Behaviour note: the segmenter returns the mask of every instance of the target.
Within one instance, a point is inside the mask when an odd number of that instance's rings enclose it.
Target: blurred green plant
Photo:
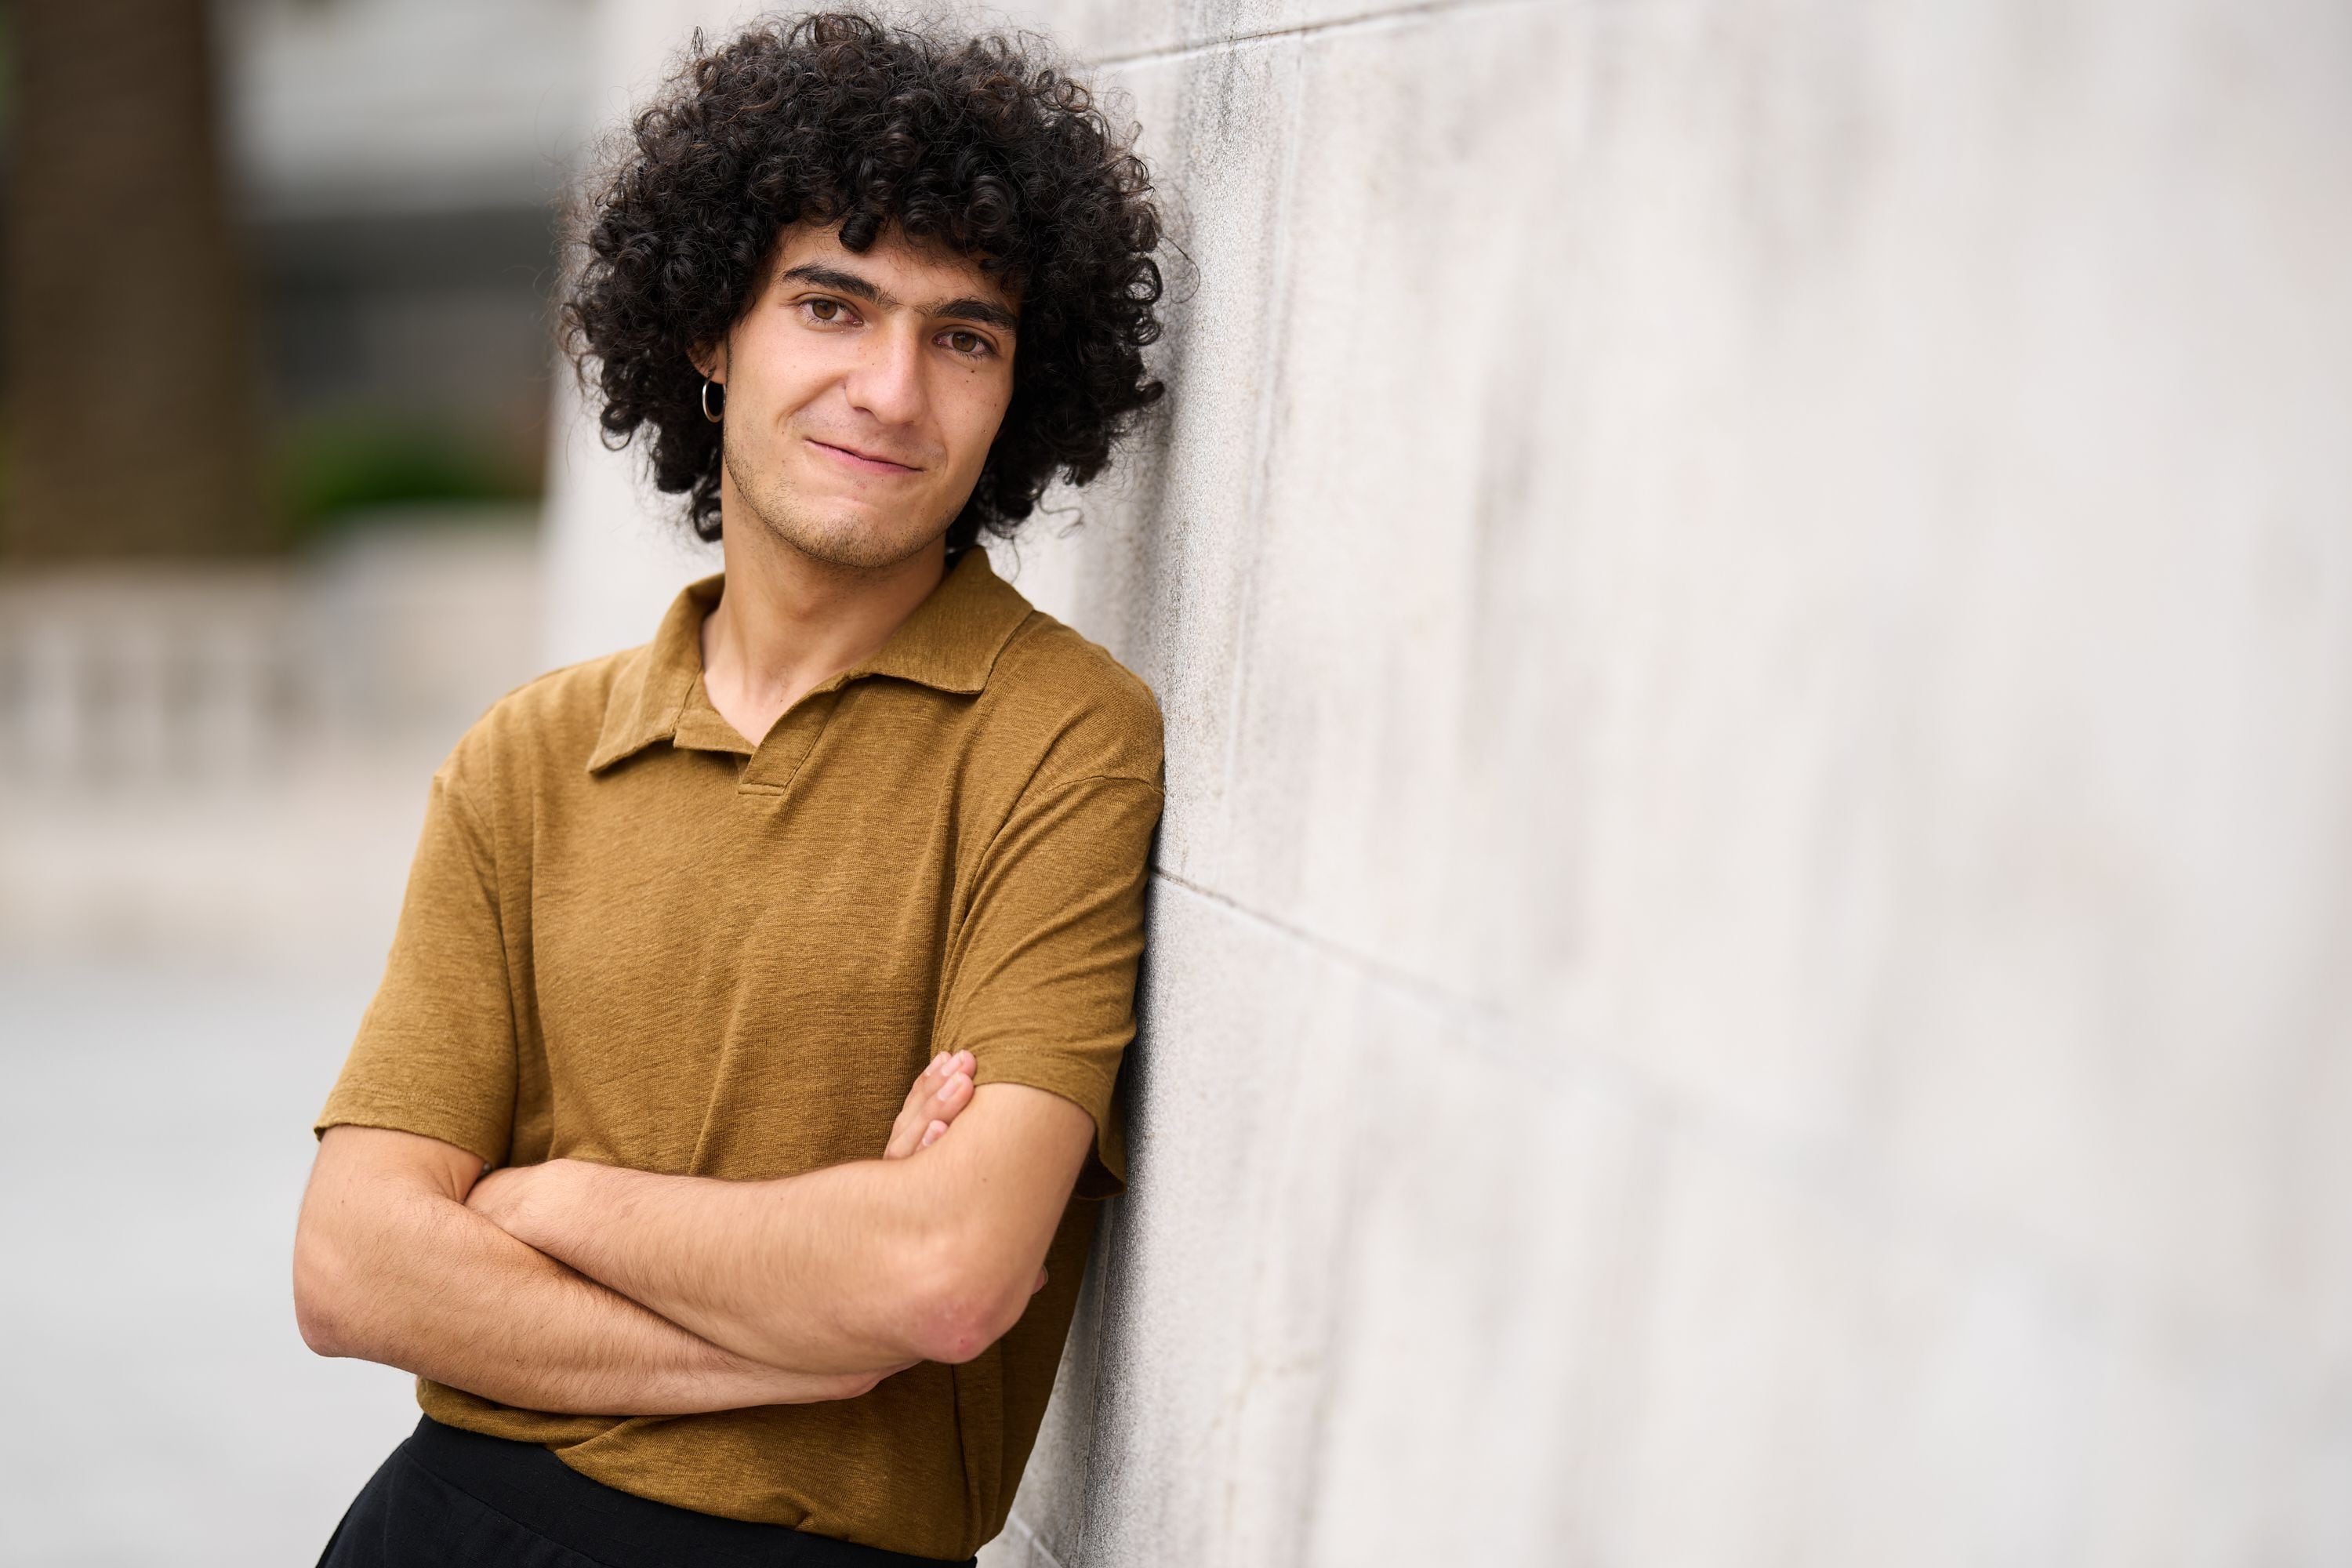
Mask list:
[[[274,467],[286,544],[299,545],[334,532],[343,521],[372,509],[388,506],[529,501],[541,495],[540,465],[444,428],[392,418],[348,417],[298,426],[279,437]]]

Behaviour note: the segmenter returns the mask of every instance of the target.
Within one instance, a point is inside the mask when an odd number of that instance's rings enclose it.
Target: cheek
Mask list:
[[[804,342],[795,343],[782,333],[752,336],[743,345],[740,356],[747,411],[756,411],[758,424],[766,428],[790,418],[816,396],[835,374],[822,353]],[[738,391],[730,376],[730,398]]]
[[[959,445],[965,448],[961,466],[976,473],[1000,429],[1011,398],[1010,375],[998,375],[976,369],[956,391],[955,425]]]

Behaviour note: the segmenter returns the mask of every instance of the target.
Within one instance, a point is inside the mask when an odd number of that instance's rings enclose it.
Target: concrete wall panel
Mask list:
[[[1770,1548],[1786,1561],[2092,1563],[2325,1561],[2305,1552],[2352,1527],[2352,1473],[2326,1447],[2338,1422],[2326,1395],[2287,1375],[2268,1346],[2168,1319],[2126,1291],[2088,1287],[2004,1255],[2000,1237],[1963,1226],[1941,1227],[1814,1180],[1761,1175],[1750,1163],[1684,1140],[1669,1159],[1639,1415],[1623,1428],[1637,1448],[1621,1508],[1608,1509],[1601,1561],[1741,1563]]]
[[[1363,1083],[1342,1050],[1356,1026],[1350,974],[1289,935],[1174,885],[1155,895],[1155,976],[1213,969],[1229,983],[1208,990],[1148,982],[1146,1014],[1174,1043],[1166,1053],[1138,1053],[1124,1088],[1137,1121],[1158,1130],[1096,1240],[1090,1312],[1064,1365],[1053,1423],[1040,1443],[1037,1487],[1024,1482],[1020,1518],[1055,1561],[1217,1563],[1294,1559],[1334,1299],[1334,1276],[1355,1157],[1354,1106]],[[1170,1347],[1168,1359],[1087,1369],[1087,1332],[1111,1345],[1139,1336]],[[1058,1512],[1039,1506],[1048,1494],[1062,1498]]]
[[[1083,1529],[1046,1534],[1087,1562],[1231,1563],[1296,1560],[1336,1299],[1334,1287],[1359,1146],[1355,1108],[1367,1087],[1348,1047],[1358,1032],[1361,989],[1347,969],[1288,935],[1217,901],[1161,882],[1152,906],[1156,948],[1144,1002],[1148,1026],[1170,1048],[1137,1056],[1127,1086],[1136,1123],[1155,1130],[1097,1248],[1102,1300],[1097,1330],[1108,1346],[1139,1338],[1170,1347],[1170,1356],[1103,1364],[1096,1378]],[[1213,971],[1225,984],[1194,987],[1184,977]]]
[[[1588,1345],[1527,1346],[1453,1293],[1503,1279],[1470,1230],[1425,1237],[1389,1164],[1475,1180],[1494,1155],[1433,1117],[1427,1146],[1363,1155],[1345,1278],[1383,1278],[1335,1320],[1302,1552],[1356,1560],[1448,1522],[1484,1562],[2320,1562],[2352,1518],[2338,1405],[2349,1285],[2341,1142],[2352,998],[2342,977],[2352,480],[2322,455],[2352,410],[2352,237],[2343,18],[2308,7],[1858,7],[1444,6],[1166,53],[1165,28],[1097,47],[1127,82],[1180,70],[1192,104],[1276,47],[1296,49],[1297,89],[1249,106],[1277,233],[1171,335],[1177,399],[1262,400],[1258,473],[1244,481],[1179,428],[1143,458],[1150,486],[1083,499],[1088,523],[1024,561],[1042,596],[1174,691],[1166,671],[1230,659],[1231,707],[1190,707],[1172,752],[1165,874],[1276,923],[1448,1019],[1474,1018],[1570,1087],[1625,1109],[1621,1156],[1546,1148],[1567,1242],[1528,1237],[1527,1273]],[[1462,1371],[1420,1396],[1350,1379],[1358,1359],[1452,1321],[1465,1357],[1492,1340],[1550,1396],[1517,1410]],[[1167,504],[1189,483],[1219,491],[1216,616],[1173,616],[1197,507]],[[1146,141],[1186,210],[1222,163],[1180,112]],[[1194,1483],[1095,1475],[1081,1561],[1111,1561],[1100,1521]],[[1485,1058],[1435,1033],[1414,1047],[1427,1084],[1479,1082]],[[1259,358],[1230,379],[1192,355],[1272,323]],[[1163,1352],[1139,1331],[1101,1347],[1106,1378]],[[1657,1215],[1648,1248],[1602,1243],[1622,1211]],[[1510,1479],[1538,1452],[1553,1485]]]
[[[1385,988],[1356,1058],[1368,1079],[1348,1252],[1340,1272],[1307,1551],[1295,1560],[1334,1566],[1380,1562],[1528,1563],[1589,1554],[1628,1476],[1625,1430],[1637,1409],[1657,1216],[1658,1128],[1653,1109],[1612,1079],[1566,1071],[1498,1031],[1491,1018],[1436,1012],[1425,1001]]]
[[[1054,492],[1038,521],[998,557],[1025,593],[1107,643],[1153,686],[1166,719],[1171,803],[1160,834],[1159,864],[1183,877],[1224,793],[1233,764],[1232,721],[1244,644],[1241,633],[1267,462],[1284,300],[1266,282],[1286,273],[1288,139],[1276,132],[1293,120],[1299,86],[1297,48],[1281,43],[1241,48],[1205,63],[1189,58],[1145,62],[1118,74],[1111,85],[1146,129],[1141,148],[1171,195],[1169,216],[1180,253],[1170,258],[1166,339],[1155,360],[1158,375],[1184,391],[1154,415],[1150,437],[1107,479],[1083,493]],[[1158,528],[1152,521],[1171,514],[1188,520],[1183,529]]]
[[[982,23],[1001,22],[1038,29],[1076,55],[1098,66],[1121,67],[1135,61],[1187,53],[1205,53],[1270,37],[1295,37],[1433,8],[1423,0],[1005,0],[968,13]],[[1532,0],[1501,0],[1504,5],[1528,5]]]

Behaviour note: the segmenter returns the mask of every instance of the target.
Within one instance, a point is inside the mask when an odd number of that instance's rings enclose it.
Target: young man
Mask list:
[[[1079,88],[1002,39],[951,43],[837,15],[754,31],[693,60],[597,197],[567,322],[614,441],[649,434],[656,478],[723,547],[725,572],[682,592],[647,646],[544,676],[493,707],[439,769],[386,974],[324,1109],[293,1258],[297,1318],[310,1347],[415,1371],[424,1417],[351,1505],[325,1563],[894,1563],[967,1560],[1003,1526],[1057,1370],[1099,1198],[1124,1182],[1112,1088],[1131,1021],[1150,840],[1161,808],[1160,717],[1141,683],[994,576],[977,537],[1012,530],[1056,473],[1083,483],[1159,388],[1142,370],[1160,289],[1148,178]]]

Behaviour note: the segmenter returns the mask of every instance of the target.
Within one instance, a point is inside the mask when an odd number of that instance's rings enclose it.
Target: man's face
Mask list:
[[[942,534],[970,496],[1011,398],[1016,300],[974,262],[940,248],[914,245],[890,229],[862,255],[842,247],[834,229],[802,224],[786,230],[759,297],[703,370],[724,385],[722,515],[728,528],[748,520],[812,557],[845,566],[884,566],[910,557]]]

